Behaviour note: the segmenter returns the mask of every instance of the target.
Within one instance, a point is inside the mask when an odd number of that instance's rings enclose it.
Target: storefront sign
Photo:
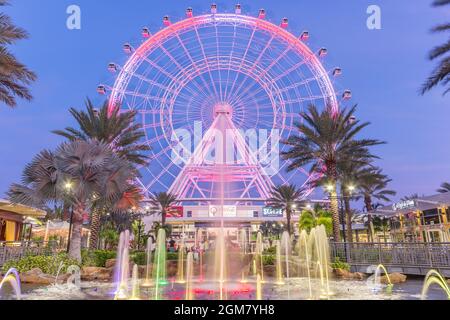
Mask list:
[[[209,211],[209,216],[212,217],[223,217],[227,218],[237,217],[237,207],[235,206],[230,206],[226,205],[224,206],[210,206]]]
[[[406,200],[408,201],[403,201],[392,205],[394,211],[395,211],[412,208],[415,207],[415,201],[413,200]]]
[[[263,217],[268,218],[278,218],[283,217],[283,210],[281,209],[274,208],[270,207],[267,207],[263,208]]]
[[[173,206],[167,210],[167,218],[177,218],[175,219],[183,218],[184,214],[184,208],[181,206]]]

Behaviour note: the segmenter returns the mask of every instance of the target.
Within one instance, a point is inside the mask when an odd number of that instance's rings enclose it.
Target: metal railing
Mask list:
[[[411,267],[434,268],[439,268],[450,269],[450,243],[351,243],[330,243],[330,252],[333,260],[337,258],[352,265],[373,265],[382,264],[386,266],[401,267],[406,268]]]
[[[52,255],[58,251],[59,245],[57,241],[43,242],[37,242],[27,241],[25,242],[0,242],[0,268],[6,262],[12,260],[18,260],[22,258],[27,256],[40,255]]]

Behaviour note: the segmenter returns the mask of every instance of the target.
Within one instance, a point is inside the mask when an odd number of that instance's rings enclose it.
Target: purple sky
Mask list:
[[[350,88],[354,95],[353,101],[359,104],[358,118],[373,122],[364,135],[388,141],[387,145],[375,149],[382,158],[380,164],[394,181],[391,187],[398,191],[400,197],[410,193],[429,194],[434,193],[440,183],[450,179],[450,156],[448,123],[450,118],[450,95],[443,97],[440,87],[423,97],[418,95],[418,88],[435,65],[426,60],[427,52],[434,46],[444,42],[447,36],[430,34],[430,28],[440,22],[449,22],[450,12],[430,7],[431,0],[413,1],[408,0],[296,1],[241,1],[244,13],[255,15],[260,7],[266,8],[270,20],[278,23],[283,16],[290,17],[290,31],[298,34],[306,28],[312,33],[311,46],[316,47],[326,46],[330,52],[325,65],[330,68],[339,65],[345,72],[339,83],[339,90]],[[16,23],[29,31],[32,37],[13,48],[19,58],[38,74],[39,79],[32,88],[35,98],[32,103],[22,102],[14,111],[0,105],[0,143],[2,154],[0,161],[0,194],[4,193],[12,182],[19,180],[23,167],[42,148],[53,148],[62,140],[49,132],[73,124],[67,109],[73,106],[81,109],[85,96],[91,96],[95,102],[101,102],[95,91],[97,84],[108,80],[107,64],[111,61],[123,62],[125,58],[121,49],[123,42],[139,40],[141,28],[146,25],[154,31],[161,27],[161,17],[168,13],[175,20],[183,17],[185,8],[191,6],[197,12],[208,11],[209,2],[194,0],[138,1],[72,0],[16,1],[6,10]],[[66,8],[71,4],[80,5],[82,12],[82,30],[72,32],[66,28]],[[378,4],[382,10],[382,30],[369,31],[366,26],[366,10],[369,4]],[[231,12],[235,1],[218,1],[219,10]]]

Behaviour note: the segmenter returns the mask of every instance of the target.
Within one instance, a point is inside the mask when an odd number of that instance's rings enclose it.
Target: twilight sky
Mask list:
[[[268,19],[278,24],[283,16],[290,17],[290,31],[298,34],[306,28],[312,35],[310,45],[314,48],[327,47],[330,53],[325,62],[328,69],[339,65],[344,71],[338,90],[349,88],[353,90],[353,101],[359,104],[358,118],[373,123],[365,132],[366,136],[387,141],[387,145],[376,148],[375,152],[381,156],[380,164],[393,180],[392,188],[398,191],[398,198],[411,193],[433,194],[442,181],[450,181],[450,131],[448,127],[450,116],[450,95],[443,97],[440,87],[423,97],[418,95],[418,88],[434,66],[425,58],[432,47],[445,41],[446,36],[429,34],[430,27],[441,22],[449,22],[450,12],[430,7],[431,0],[412,1],[408,0],[351,0],[343,1],[321,0],[265,0],[241,1],[244,13],[255,15],[259,8],[266,8]],[[74,125],[67,111],[69,107],[82,108],[84,99],[89,95],[97,104],[103,101],[96,93],[96,85],[111,79],[105,66],[112,61],[122,63],[126,60],[121,48],[126,41],[139,42],[141,28],[148,25],[153,33],[160,28],[162,17],[168,13],[174,21],[183,18],[185,8],[192,7],[197,14],[208,11],[210,2],[202,0],[132,0],[126,1],[90,0],[14,0],[12,6],[5,9],[18,25],[26,29],[31,35],[30,39],[20,43],[12,49],[22,61],[38,74],[39,78],[33,87],[34,102],[21,102],[15,111],[0,105],[0,144],[2,152],[0,159],[0,198],[12,182],[19,180],[23,168],[40,149],[54,147],[63,140],[49,131]],[[66,8],[72,4],[80,5],[82,12],[82,30],[71,30],[66,29]],[[382,30],[369,30],[366,26],[366,9],[371,4],[380,5],[382,12]],[[217,1],[220,11],[232,12],[235,1]]]

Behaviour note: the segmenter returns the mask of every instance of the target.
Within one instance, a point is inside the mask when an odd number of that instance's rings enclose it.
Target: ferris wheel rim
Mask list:
[[[207,14],[184,19],[174,23],[162,29],[153,35],[137,48],[131,55],[122,69],[113,86],[109,102],[109,111],[112,112],[122,101],[123,95],[121,93],[139,64],[155,46],[158,42],[162,42],[177,32],[201,25],[205,25],[209,23],[225,22],[232,23],[241,23],[247,26],[252,26],[260,30],[264,30],[272,34],[276,34],[280,40],[280,38],[284,40],[301,55],[305,57],[305,61],[314,73],[316,79],[321,85],[320,89],[325,91],[324,97],[330,100],[327,102],[334,112],[338,112],[339,108],[335,91],[328,74],[318,56],[301,40],[287,30],[268,21],[257,17],[247,16],[249,15],[221,13],[222,14]]]

